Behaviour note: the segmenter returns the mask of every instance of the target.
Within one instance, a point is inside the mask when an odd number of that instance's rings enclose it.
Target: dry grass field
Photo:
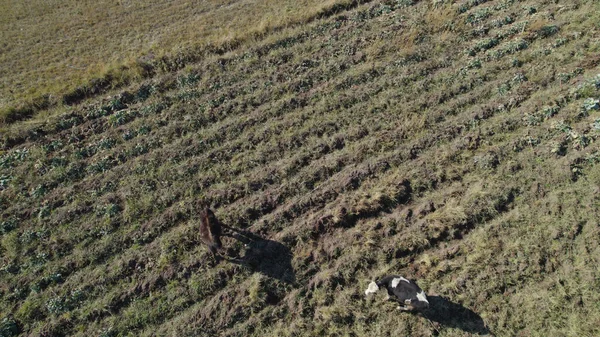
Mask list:
[[[348,3],[296,24],[237,42],[229,48],[186,59],[186,64],[131,81],[71,106],[60,105],[2,127],[0,162],[0,336],[473,336],[600,336],[600,151],[600,6],[597,1],[493,0],[428,1],[388,0]],[[429,296],[432,308],[420,314],[401,313],[382,293],[367,299],[363,294],[369,282],[389,273],[416,279]],[[222,222],[247,234],[249,241],[223,238],[226,253],[239,259],[215,264],[198,234],[200,205],[210,205]],[[181,41],[198,38],[191,32]]]
[[[349,0],[254,1],[244,0],[205,0],[201,1],[163,0],[158,1],[120,0],[116,1],[44,0],[22,1],[0,0],[0,119],[19,119],[19,114],[33,109],[37,111],[61,102],[79,88],[95,87],[90,82],[105,79],[107,87],[117,87],[149,76],[195,58],[208,50],[219,49],[227,50],[241,41],[251,42],[255,38],[287,26],[305,22],[336,6],[351,4]]]

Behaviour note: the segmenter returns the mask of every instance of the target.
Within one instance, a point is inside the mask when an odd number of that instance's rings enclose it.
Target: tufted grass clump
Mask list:
[[[46,308],[48,312],[55,315],[59,315],[72,310],[79,306],[85,298],[85,293],[83,289],[75,289],[65,296],[59,296],[51,298],[46,302]]]
[[[523,39],[516,39],[502,45],[498,48],[493,50],[487,51],[486,55],[488,59],[497,60],[505,56],[506,55],[510,55],[522,50],[528,48],[528,42]]]
[[[593,77],[585,79],[582,83],[579,84],[575,87],[570,90],[570,93],[576,98],[591,98],[599,92],[600,88],[600,74],[598,74]]]
[[[2,221],[1,223],[0,221],[0,234],[6,234],[12,231],[18,227],[18,223],[17,219],[13,217]]]
[[[587,113],[588,113],[593,110],[600,110],[600,101],[599,99],[591,98],[592,97],[588,98],[583,102],[582,109]]]
[[[5,317],[0,320],[0,336],[3,337],[14,337],[19,335],[20,331],[20,329],[17,323],[13,318],[9,317]]]
[[[492,10],[488,7],[471,12],[467,17],[466,16],[465,22],[470,24],[474,26],[478,24],[486,19],[492,15]]]
[[[466,52],[469,56],[474,56],[478,54],[476,53],[490,49],[496,46],[500,43],[500,40],[496,38],[487,38],[479,41],[473,46],[467,49]]]
[[[554,35],[558,33],[560,28],[556,25],[544,25],[535,32],[542,38],[546,38]]]
[[[9,168],[14,166],[23,161],[27,158],[29,154],[29,150],[27,149],[17,149],[12,152],[7,153],[0,156],[0,168]]]

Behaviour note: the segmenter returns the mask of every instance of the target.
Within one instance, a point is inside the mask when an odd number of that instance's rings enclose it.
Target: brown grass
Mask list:
[[[257,1],[231,1],[213,0],[196,3],[187,1],[154,1],[150,3],[135,1],[102,1],[36,1],[24,3],[0,2],[0,28],[2,44],[0,48],[0,73],[2,73],[0,87],[0,114],[4,115],[2,119],[20,119],[19,114],[27,115],[62,101],[62,96],[82,86],[93,87],[88,84],[93,79],[107,79],[110,87],[119,86],[148,76],[145,64],[151,64],[155,72],[164,67],[160,61],[163,57],[182,66],[208,50],[233,48],[241,41],[260,36],[274,29],[301,23],[329,10],[335,5],[350,4],[349,0]]]

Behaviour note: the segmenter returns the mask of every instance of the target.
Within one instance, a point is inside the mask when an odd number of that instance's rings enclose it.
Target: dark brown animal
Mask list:
[[[222,248],[222,243],[220,237],[222,233],[222,225],[211,210],[207,206],[200,213],[200,237],[202,242],[207,245],[212,254],[216,257],[218,250]]]

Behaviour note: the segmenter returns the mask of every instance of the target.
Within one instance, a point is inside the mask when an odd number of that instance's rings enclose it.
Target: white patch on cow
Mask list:
[[[392,281],[392,287],[394,288],[398,287],[397,286],[400,282],[401,281],[406,281],[404,282],[410,283],[410,281],[402,277],[397,277],[399,278],[394,278]]]
[[[365,290],[365,295],[370,295],[368,294],[376,293],[379,289],[379,288],[375,282],[371,282],[369,285],[367,290]]]
[[[422,291],[417,294],[417,298],[420,302],[421,301],[429,303],[424,292],[425,291]]]

